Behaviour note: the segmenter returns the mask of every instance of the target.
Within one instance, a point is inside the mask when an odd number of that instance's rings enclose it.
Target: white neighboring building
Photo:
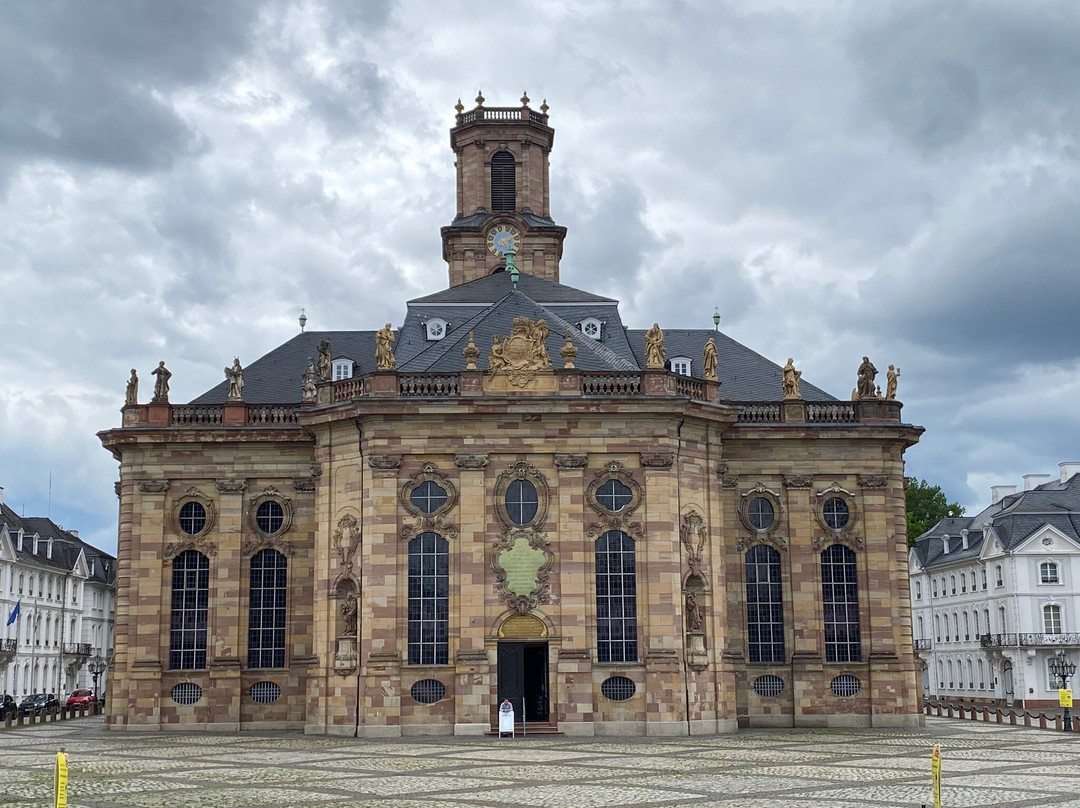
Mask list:
[[[913,634],[916,652],[922,663],[924,697],[952,700],[984,701],[1028,707],[1057,707],[1060,680],[1050,674],[1048,660],[1064,647],[1072,662],[1080,662],[1080,463],[1061,463],[1057,481],[1049,475],[1024,475],[1024,490],[1018,493],[1015,486],[993,486],[991,506],[974,517],[945,518],[917,540],[909,555]]]
[[[60,699],[78,687],[90,687],[93,683],[89,662],[111,661],[114,631],[116,559],[80,540],[77,531],[66,531],[46,517],[21,517],[3,503],[3,491],[0,487],[0,691],[18,697],[37,692],[55,693]],[[98,691],[105,692],[107,669],[98,679]],[[18,611],[13,622],[8,622],[17,606]]]

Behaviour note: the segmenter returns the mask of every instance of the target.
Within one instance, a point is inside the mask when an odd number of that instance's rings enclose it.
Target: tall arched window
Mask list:
[[[861,649],[857,578],[855,554],[850,548],[840,544],[834,544],[821,551],[821,558],[826,660],[830,662],[861,661]]]
[[[209,575],[209,560],[205,555],[194,550],[188,550],[179,554],[173,561],[170,645],[169,665],[171,669],[206,669],[208,614]]]
[[[281,553],[272,549],[264,549],[251,558],[249,601],[248,668],[280,668],[285,666],[285,647],[287,580],[287,558]]]
[[[750,549],[745,555],[746,581],[748,650],[750,662],[783,662],[785,657],[780,554],[768,545],[758,544]]]
[[[408,661],[414,665],[440,665],[448,663],[449,601],[449,542],[434,532],[426,532],[418,535],[408,543]]]
[[[963,614],[964,622],[964,637],[965,641],[970,640],[970,623],[969,614],[966,610]]]
[[[635,542],[631,537],[621,531],[613,530],[603,534],[595,541],[595,560],[598,662],[633,662],[637,660],[636,581]]]
[[[491,160],[491,200],[493,212],[512,211],[516,210],[516,168],[514,155],[507,151],[498,151],[493,154]]]

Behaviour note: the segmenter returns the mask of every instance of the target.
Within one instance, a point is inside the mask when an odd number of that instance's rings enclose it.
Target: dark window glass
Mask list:
[[[633,496],[631,489],[620,481],[612,479],[607,481],[600,485],[596,492],[596,499],[600,506],[612,513],[617,512],[628,506],[632,502]]]
[[[268,500],[261,503],[258,507],[256,513],[256,523],[259,530],[268,535],[272,535],[278,532],[281,528],[284,518],[284,512],[280,503],[273,500]]]
[[[821,552],[821,560],[826,657],[827,662],[861,661],[861,652],[858,593],[855,553],[845,545],[833,544]]]
[[[192,501],[182,504],[179,514],[179,522],[181,530],[188,535],[198,535],[204,529],[206,522],[206,512],[205,508],[201,503]]]
[[[425,481],[411,491],[409,498],[410,502],[423,514],[433,514],[447,502],[447,490],[433,481]]]
[[[449,545],[446,539],[433,532],[427,532],[418,535],[408,543],[408,650],[409,664],[418,665],[448,664],[449,602]]]
[[[536,516],[538,508],[538,497],[536,488],[532,483],[524,480],[514,480],[508,485],[505,497],[505,505],[508,516],[513,523],[524,526],[530,524]]]
[[[637,658],[636,583],[635,544],[632,538],[618,530],[607,532],[596,540],[595,549],[598,661],[603,662],[635,662]]]
[[[825,501],[823,508],[823,516],[826,524],[832,529],[837,530],[841,530],[847,526],[850,516],[849,509],[846,501],[839,497],[831,497]]]
[[[249,606],[248,668],[280,668],[285,666],[286,600],[287,596],[287,558],[281,553],[269,548],[256,554],[251,560]]]
[[[209,562],[207,557],[195,550],[186,550],[173,559],[170,646],[169,664],[171,669],[206,669],[209,578]]]
[[[492,212],[507,211],[514,211],[516,207],[516,169],[514,155],[507,151],[498,151],[491,158],[491,184]]]
[[[765,545],[755,545],[745,555],[746,581],[748,650],[750,662],[783,662],[785,657],[780,555],[776,550]]]
[[[747,512],[747,516],[750,523],[756,530],[766,530],[772,526],[774,519],[774,509],[772,503],[767,499],[763,497],[756,497],[748,503]]]

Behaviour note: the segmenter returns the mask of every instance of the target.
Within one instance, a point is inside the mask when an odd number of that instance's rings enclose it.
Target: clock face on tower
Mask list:
[[[512,250],[517,251],[520,245],[520,233],[518,229],[510,225],[501,224],[494,227],[488,232],[487,239],[488,249],[492,254],[500,257]]]

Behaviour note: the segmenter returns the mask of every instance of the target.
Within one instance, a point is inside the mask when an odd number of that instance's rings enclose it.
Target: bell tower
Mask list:
[[[558,283],[560,261],[566,230],[549,217],[549,155],[554,139],[554,130],[549,126],[546,100],[537,112],[529,107],[529,97],[523,94],[520,107],[485,107],[483,95],[478,94],[475,109],[466,112],[459,99],[455,126],[450,130],[451,146],[455,154],[457,211],[454,221],[441,229],[444,260],[448,262],[450,286],[461,285],[505,268],[507,252],[513,249],[518,270]]]

